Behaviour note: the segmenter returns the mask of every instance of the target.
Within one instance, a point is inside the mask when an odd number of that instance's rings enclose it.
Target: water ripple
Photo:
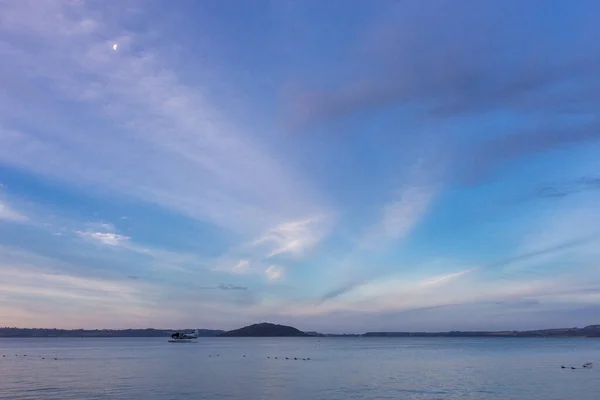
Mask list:
[[[316,347],[314,338],[250,339],[204,339],[193,346],[177,347],[158,339],[87,339],[75,341],[57,338],[45,339],[0,339],[0,354],[28,354],[0,358],[0,399],[5,400],[73,400],[78,399],[171,400],[199,398],[203,399],[336,400],[362,399],[445,400],[540,400],[561,399],[598,400],[597,390],[600,386],[600,369],[571,371],[560,369],[560,364],[575,364],[600,360],[600,340],[524,340],[416,338],[380,339],[322,339]]]

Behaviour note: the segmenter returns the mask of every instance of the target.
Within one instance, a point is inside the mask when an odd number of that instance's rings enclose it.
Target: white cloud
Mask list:
[[[8,206],[7,204],[0,201],[0,220],[10,221],[15,222],[23,222],[28,220],[28,218],[14,209]]]
[[[323,215],[317,215],[308,218],[291,220],[278,224],[256,239],[239,247],[233,249],[213,263],[217,265],[212,269],[234,274],[265,273],[269,281],[279,280],[283,274],[284,268],[279,266],[270,265],[276,257],[281,259],[277,261],[282,264],[287,260],[283,257],[299,258],[304,256],[324,238],[328,232],[331,221]]]
[[[97,276],[84,276],[85,268],[14,248],[0,246],[0,292],[7,295],[7,301],[0,302],[0,314],[10,319],[12,325],[27,327],[37,327],[42,326],[79,328],[93,326],[104,328],[117,324],[126,327],[145,325],[143,320],[158,314],[155,296],[160,289],[146,282]]]
[[[232,269],[231,271],[235,274],[245,274],[249,272],[250,266],[250,262],[247,260],[240,260]]]
[[[418,159],[416,163],[405,172],[404,183],[393,192],[392,199],[382,206],[379,220],[369,228],[359,243],[359,248],[366,249],[388,244],[392,241],[401,240],[411,233],[412,231],[428,212],[435,197],[440,189],[437,184],[433,184],[439,165],[433,164],[425,168],[425,159]],[[435,170],[430,169],[435,165]]]
[[[386,236],[390,238],[402,238],[410,232],[419,221],[422,216],[427,210],[435,192],[431,187],[424,187],[408,186],[401,189],[397,192],[397,198],[393,201],[385,206],[383,210],[383,215],[381,223],[381,228]]]
[[[286,254],[294,256],[299,256],[304,254],[316,245],[324,236],[327,230],[325,216],[315,216],[305,219],[288,221],[278,225],[250,244],[253,246],[264,247],[266,251],[266,258],[270,258],[278,255],[282,255]]]
[[[116,227],[111,223],[101,222],[90,222],[84,225],[88,228],[84,231],[78,230],[75,233],[80,237],[91,242],[111,246],[119,246],[127,244],[131,238],[127,236],[116,233]],[[145,253],[148,251],[140,246],[130,245],[129,250]]]
[[[10,62],[3,64],[1,80],[15,82],[0,97],[0,117],[10,115],[11,119],[27,121],[32,130],[18,130],[8,126],[0,126],[0,162],[94,190],[107,189],[119,194],[154,203],[191,217],[207,221],[232,230],[253,235],[298,214],[313,213],[318,202],[311,188],[279,159],[246,124],[235,125],[231,109],[217,109],[207,94],[220,84],[216,78],[190,84],[182,80],[169,57],[164,57],[159,46],[144,36],[119,28],[118,14],[102,13],[102,9],[88,10],[85,2],[46,1],[41,3],[14,2],[7,5],[0,34],[7,39],[0,48],[0,55]],[[24,97],[20,86],[39,79],[44,80],[44,96]],[[77,103],[81,112],[74,116],[70,108],[62,108],[63,100]],[[74,134],[83,124],[87,125],[85,135]],[[19,39],[24,37],[33,46],[22,46]],[[112,51],[111,44],[119,42],[119,52]],[[90,125],[83,115],[92,116],[94,123]]]
[[[420,282],[420,287],[427,287],[438,286],[449,282],[469,273],[474,272],[478,270],[478,268],[470,268],[472,269],[467,269],[453,273],[435,276],[424,280]]]
[[[439,280],[439,277],[433,277],[430,284],[420,286],[419,282],[412,282],[399,278],[378,282],[369,283],[354,291],[351,295],[334,299],[317,307],[312,304],[297,304],[280,313],[288,315],[304,316],[325,315],[332,313],[343,313],[349,315],[360,315],[361,313],[373,315],[414,310],[472,304],[485,304],[497,302],[530,300],[534,299],[551,298],[565,289],[561,282],[554,279],[512,282],[508,285],[506,282],[488,281],[480,279],[455,279]],[[567,290],[570,295],[575,294],[582,287],[574,287]]]
[[[593,302],[600,289],[597,260],[597,242],[581,242],[581,245],[566,246],[563,250],[560,245],[570,241],[556,242],[556,235],[550,235],[551,240],[536,241],[538,246],[545,245],[546,250],[556,246],[556,251],[543,251],[539,247],[531,249],[531,242],[526,241],[524,257],[516,256],[510,261],[457,270],[455,265],[435,265],[436,270],[453,270],[457,272],[433,274],[429,277],[419,276],[418,272],[426,266],[413,266],[404,273],[383,279],[366,281],[343,292],[343,296],[331,296],[328,301],[318,307],[300,306],[289,310],[300,315],[315,315],[335,312],[375,314],[445,307],[470,305],[486,307],[493,304],[502,309],[510,309],[511,305],[524,302],[551,309],[551,304],[557,304],[566,309],[584,306]],[[558,229],[558,238],[573,240],[572,232],[566,236]],[[583,234],[590,232],[583,228],[587,224],[581,224]],[[562,223],[557,227],[566,228]],[[557,267],[552,264],[560,261]],[[546,231],[542,236],[548,238]],[[523,265],[530,267],[524,270]],[[476,273],[487,271],[491,273]]]
[[[265,271],[265,273],[269,282],[274,282],[279,280],[283,277],[284,273],[284,268],[280,266],[274,265],[270,265]]]
[[[111,246],[118,246],[130,240],[130,237],[129,237],[115,233],[107,232],[100,232],[80,231],[76,231],[77,235],[85,239],[98,243]]]
[[[93,279],[63,274],[51,273],[47,273],[40,271],[22,271],[5,267],[2,271],[3,280],[2,290],[10,293],[19,294],[37,295],[53,297],[82,298],[93,299],[102,294],[117,295],[129,295],[135,293],[136,289],[134,287],[117,282],[101,279]]]
[[[595,196],[587,196],[578,197],[573,196],[551,204],[549,207],[540,207],[532,222],[522,228],[522,234],[519,252],[524,253],[536,252],[540,249],[557,247],[557,250],[531,259],[527,259],[504,267],[503,271],[508,278],[517,279],[521,276],[533,276],[554,275],[565,273],[565,284],[580,282],[588,277],[593,278],[598,272],[597,261],[600,256],[600,213]],[[574,246],[560,246],[573,242]],[[575,270],[576,274],[566,272]]]
[[[226,273],[234,275],[246,275],[257,272],[262,273],[261,264],[259,260],[251,260],[247,258],[241,258],[228,254],[223,256],[222,256],[215,260],[205,261],[206,263],[210,265],[212,270],[218,272]]]
[[[36,289],[43,289],[39,294],[57,296],[88,296],[95,297],[102,294],[129,296],[139,292],[141,285],[134,285],[130,282],[98,277],[89,277],[77,275],[73,273],[75,265],[15,248],[0,245],[0,282],[6,285],[4,289],[15,293],[32,294],[37,293]]]
[[[89,230],[96,230],[101,231],[114,232],[116,231],[116,227],[111,223],[103,222],[90,222],[92,223],[87,223],[86,226]]]

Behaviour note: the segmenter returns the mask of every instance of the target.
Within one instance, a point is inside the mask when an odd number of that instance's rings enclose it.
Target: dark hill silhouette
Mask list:
[[[225,332],[217,335],[221,337],[297,337],[308,336],[307,334],[293,327],[269,323],[258,323],[260,324],[255,324],[238,329]]]

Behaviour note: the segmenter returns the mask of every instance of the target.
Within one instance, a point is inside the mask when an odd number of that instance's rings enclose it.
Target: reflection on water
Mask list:
[[[254,399],[287,400],[325,399],[330,400],[363,399],[502,399],[537,400],[564,399],[597,400],[600,386],[600,368],[572,370],[561,369],[560,365],[580,365],[590,361],[598,363],[600,359],[600,339],[555,339],[379,338],[200,338],[197,343],[167,343],[167,339],[91,339],[33,338],[29,339],[0,339],[0,399],[213,399],[250,400]]]

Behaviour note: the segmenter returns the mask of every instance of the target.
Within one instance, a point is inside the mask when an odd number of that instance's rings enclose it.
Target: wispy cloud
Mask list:
[[[53,326],[78,328],[82,326],[104,328],[108,327],[125,328],[135,326],[161,326],[173,320],[176,325],[187,324],[190,312],[199,308],[210,315],[219,313],[218,322],[225,315],[232,319],[239,318],[240,309],[255,305],[260,301],[260,297],[245,285],[222,283],[209,286],[198,285],[198,276],[185,273],[175,279],[157,279],[160,275],[148,268],[143,270],[143,279],[138,275],[125,275],[112,272],[108,269],[91,270],[83,266],[22,250],[0,246],[0,292],[10,295],[10,302],[1,302],[0,315],[14,315],[12,319],[18,326]],[[56,326],[56,309],[60,309],[64,317]]]
[[[191,289],[210,290],[235,291],[243,291],[248,290],[248,286],[243,286],[231,284],[226,284],[222,283],[214,286],[206,286],[194,287]]]
[[[298,256],[302,255],[313,247],[322,239],[326,232],[325,221],[325,216],[316,216],[299,220],[293,220],[282,223],[273,228],[250,244],[251,247],[264,247],[266,252],[266,258],[282,255]]]
[[[222,256],[215,260],[209,261],[209,265],[210,264],[213,271],[218,272],[226,273],[234,275],[246,275],[257,272],[257,268],[260,263],[258,260],[242,259],[234,255],[227,255]]]
[[[268,282],[273,283],[281,279],[287,266],[301,258],[308,257],[313,249],[329,234],[332,218],[319,214],[308,218],[288,220],[269,229],[255,239],[239,246],[235,246],[227,251],[224,255],[211,262],[214,271],[229,273],[235,275],[242,275],[255,274],[263,275]],[[272,264],[277,261],[277,265]]]
[[[338,321],[347,326],[389,326],[406,322],[458,324],[459,320],[511,312],[521,305],[532,312],[592,307],[600,287],[597,275],[599,215],[593,192],[600,187],[595,173],[600,127],[596,116],[600,90],[597,4],[560,2],[549,14],[543,1],[465,2],[450,1],[353,4],[352,18],[341,17],[335,7],[326,7],[318,21],[299,4],[284,25],[313,26],[319,46],[290,30],[236,18],[199,2],[191,7],[171,6],[166,13],[198,30],[199,42],[157,21],[156,7],[138,7],[137,0],[118,3],[51,0],[0,1],[0,82],[0,174],[18,193],[0,194],[0,241],[16,247],[0,247],[0,320],[50,322],[58,309],[68,325],[187,325],[194,314],[203,316],[196,323],[220,328],[273,317],[319,330]],[[251,43],[259,39],[270,50],[294,51],[292,59],[279,53],[284,63],[265,64],[262,57],[246,57],[245,47],[213,30],[233,24]],[[527,198],[555,198],[561,201],[515,202],[503,209],[488,206],[498,199],[535,184],[537,178],[551,183],[530,193]],[[288,136],[275,126],[273,105],[288,102],[293,122],[306,129],[305,134]],[[291,85],[301,89],[282,102],[276,90]],[[529,172],[507,168],[520,163]],[[258,82],[257,71],[268,80]]]
[[[316,305],[319,306],[325,302],[336,298],[350,292],[355,289],[363,285],[372,280],[372,278],[362,278],[360,279],[355,279],[324,294],[319,300]]]
[[[536,254],[542,247],[551,251],[521,261],[507,269],[507,279],[517,279],[521,276],[542,276],[559,274],[563,268],[568,266],[570,270],[570,277],[565,277],[565,284],[583,279],[588,280],[596,274],[596,261],[600,255],[600,211],[597,206],[597,202],[592,198],[573,196],[556,203],[550,203],[546,209],[537,213],[536,217],[525,231],[520,250],[525,254]]]
[[[375,280],[373,276],[356,280],[325,293],[319,300],[318,305],[331,301],[343,295],[347,295],[354,291],[361,289],[371,294],[368,296],[382,296],[386,292],[398,292],[398,287],[404,287],[404,292],[400,294],[405,297],[412,296],[417,292],[447,284],[455,281],[459,278],[467,276],[479,271],[494,270],[498,270],[514,264],[528,261],[554,254],[555,255],[570,249],[581,246],[597,238],[597,235],[592,235],[569,240],[558,243],[554,243],[546,247],[532,250],[490,263],[475,267],[464,269],[454,273],[437,275],[415,282],[411,285],[411,280],[405,281],[400,285],[395,281],[388,280],[384,283]]]
[[[408,233],[412,229],[425,209],[426,210],[432,198],[432,190],[411,187],[404,190],[400,190],[398,194],[398,200],[386,205],[383,212],[383,217],[382,226],[387,236],[395,238],[402,237]]]
[[[122,244],[130,239],[129,237],[115,233],[103,232],[76,231],[76,233],[81,237],[90,241],[103,244],[111,246],[117,246]]]
[[[583,7],[576,10],[565,5],[571,12],[558,22],[570,31],[564,33],[570,38],[558,49],[543,29],[528,29],[532,23],[526,15],[535,11],[538,5],[535,1],[527,5],[513,1],[499,3],[439,1],[435,3],[404,2],[388,12],[385,18],[374,23],[373,29],[364,33],[364,39],[354,54],[353,61],[365,65],[349,84],[336,91],[307,93],[297,100],[295,110],[304,114],[295,116],[308,123],[347,115],[358,110],[374,110],[397,105],[421,105],[425,111],[435,116],[462,114],[508,108],[529,111],[533,109],[545,111],[567,110],[575,97],[578,101],[574,105],[578,111],[592,111],[597,96],[590,97],[589,87],[578,85],[592,77],[600,59],[600,53],[595,45],[594,20]],[[505,22],[510,20],[513,30],[504,29]],[[544,96],[553,92],[552,101]],[[567,43],[578,43],[570,47]],[[573,85],[559,86],[566,83]]]
[[[462,180],[471,183],[478,183],[488,177],[489,173],[494,171],[504,164],[515,159],[523,158],[554,149],[562,149],[600,140],[600,124],[595,121],[587,124],[561,124],[557,127],[553,126],[544,129],[526,130],[490,140],[473,148],[464,156],[459,173]]]
[[[265,274],[269,282],[274,282],[279,280],[283,278],[284,272],[284,268],[280,266],[275,265],[271,265],[265,269]]]
[[[557,182],[540,186],[536,188],[525,197],[528,199],[554,199],[563,198],[574,194],[596,190],[600,190],[600,176],[588,176],[568,181]]]
[[[346,117],[364,117],[395,109],[422,117],[422,123],[433,123],[442,133],[449,150],[459,152],[458,179],[464,183],[480,183],[506,163],[554,150],[600,141],[600,129],[594,113],[599,97],[600,80],[595,72],[600,64],[600,52],[596,45],[597,25],[591,16],[599,11],[597,3],[575,8],[565,2],[556,10],[559,20],[549,15],[537,20],[532,30],[529,15],[538,15],[539,2],[531,2],[526,5],[518,2],[467,2],[439,1],[434,3],[400,2],[363,33],[363,39],[347,55],[346,70],[325,89],[304,90],[291,101],[291,119],[295,125],[309,126]],[[471,133],[452,129],[457,123],[471,120],[474,124],[491,113],[517,113],[528,122],[519,126],[497,127],[499,135],[488,140],[491,136],[482,131]],[[564,35],[559,43],[542,27],[559,26]],[[418,129],[404,129],[399,135],[407,139],[416,137]],[[505,29],[508,20],[512,29]]]
[[[20,116],[25,125],[0,127],[0,159],[6,164],[95,190],[100,187],[136,199],[155,203],[180,213],[236,231],[253,234],[301,212],[312,212],[317,200],[306,183],[262,146],[254,145],[256,133],[235,126],[230,116],[212,106],[206,95],[214,81],[192,86],[183,81],[158,46],[152,47],[144,34],[118,28],[117,14],[104,15],[99,9],[90,10],[83,2],[48,1],[41,4],[24,2],[8,3],[3,7],[3,23],[0,32],[6,39],[0,50],[10,62],[3,71],[3,80],[12,82],[5,97],[0,98],[0,111],[11,115],[10,122]],[[101,122],[93,125],[86,124],[86,135],[73,135],[72,130],[86,122],[50,100],[54,97],[77,103],[83,112]],[[48,102],[53,106],[53,115],[33,115],[32,109],[48,109]],[[29,91],[50,93],[50,96],[25,97]],[[28,83],[39,79],[46,81],[43,87],[30,87]],[[31,105],[13,115],[13,107],[26,103]],[[15,39],[26,37],[33,47],[23,46]],[[119,43],[118,51],[113,50],[112,43]]]
[[[438,286],[447,283],[464,275],[474,272],[478,270],[478,268],[472,268],[448,274],[440,275],[429,278],[420,282],[419,285],[421,287],[427,287]]]
[[[219,289],[224,290],[247,290],[248,288],[249,287],[243,286],[239,286],[231,284],[219,284],[218,287]]]
[[[405,185],[395,193],[393,200],[383,206],[380,220],[369,230],[361,241],[360,248],[369,248],[393,241],[403,239],[413,230],[426,214],[434,198],[438,191],[438,189],[430,185],[424,184],[414,184],[410,183]]]
[[[393,246],[401,246],[403,241],[408,238],[413,231],[427,216],[436,197],[442,191],[437,170],[441,164],[432,163],[430,158],[420,158],[399,175],[403,182],[400,187],[392,192],[391,199],[383,204],[375,222],[367,227],[366,231],[360,236],[357,243],[341,262],[340,275],[344,283],[322,296],[318,302],[319,305],[349,292],[380,277],[390,273],[388,268],[378,266],[376,261],[367,268],[359,263],[358,269],[354,260],[361,257],[373,259],[375,253],[385,253]]]
[[[87,229],[85,231],[77,230],[75,233],[81,238],[90,242],[110,246],[118,246],[123,245],[128,242],[131,238],[127,236],[117,233],[114,224],[103,222],[91,222],[86,224]],[[136,249],[135,245],[132,249]]]
[[[249,272],[250,268],[250,262],[247,260],[241,260],[235,264],[231,270],[234,274],[245,274]]]
[[[45,273],[40,271],[19,271],[12,269],[5,265],[2,271],[4,278],[2,279],[3,285],[3,290],[11,293],[28,294],[38,294],[42,296],[75,298],[89,298],[94,299],[98,296],[103,294],[112,295],[127,295],[135,292],[135,288],[118,282],[100,279],[92,279],[79,277],[70,275]],[[11,277],[8,278],[9,273]]]
[[[128,318],[132,321],[137,321],[143,312],[148,316],[153,314],[152,309],[155,305],[148,294],[158,290],[153,285],[135,281],[97,276],[87,276],[82,274],[82,270],[75,274],[77,268],[55,259],[44,257],[28,252],[0,246],[0,292],[10,295],[10,302],[4,302],[0,307],[0,314],[18,313],[13,322],[22,326],[38,326],[54,319],[56,324],[56,307],[61,309],[61,325],[75,327],[88,324],[98,318],[102,319],[109,313],[113,314],[116,322],[123,323]]]
[[[288,310],[282,310],[279,314],[302,320],[311,320],[344,331],[343,326],[348,326],[360,332],[371,330],[376,326],[383,330],[400,330],[415,331],[415,324],[426,330],[444,330],[455,323],[467,330],[476,325],[480,329],[493,329],[494,324],[482,323],[480,320],[500,314],[506,324],[503,329],[513,329],[523,325],[516,313],[528,314],[531,324],[539,324],[542,317],[541,312],[545,310],[563,318],[566,313],[591,304],[600,289],[598,282],[567,284],[559,279],[548,277],[544,279],[513,281],[509,283],[478,278],[475,274],[463,273],[460,279],[449,279],[434,285],[421,287],[408,285],[400,280],[380,282],[383,287],[372,286],[364,287],[364,296],[356,296],[327,304],[322,307],[302,306],[292,307]],[[556,327],[556,318],[548,321],[548,327]],[[593,320],[594,312],[589,311],[585,320]],[[331,318],[339,328],[327,323]],[[513,318],[505,318],[510,314]]]
[[[482,268],[500,268],[514,263],[526,261],[551,254],[554,254],[577,247],[581,246],[584,244],[597,240],[599,236],[598,232],[593,234],[580,237],[563,242],[553,244],[547,247],[530,251],[489,264]]]
[[[28,217],[11,207],[6,203],[4,203],[0,198],[0,220],[15,222],[23,222],[28,220]]]
[[[235,275],[262,275],[268,282],[273,283],[281,279],[287,266],[303,258],[310,256],[312,250],[330,233],[331,218],[321,214],[309,218],[288,220],[276,225],[254,239],[239,246],[234,246],[217,259],[208,262],[214,271],[227,273]],[[277,261],[277,265],[272,264]]]

